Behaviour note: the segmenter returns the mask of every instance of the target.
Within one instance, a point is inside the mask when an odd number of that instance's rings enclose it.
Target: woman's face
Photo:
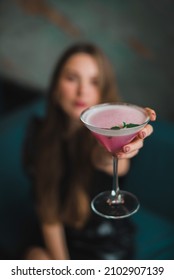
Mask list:
[[[69,117],[75,119],[79,119],[80,115],[85,108],[98,104],[100,101],[99,78],[99,71],[98,66],[95,60],[92,56],[83,53],[79,53],[74,55],[68,59],[62,70],[56,89],[55,96],[56,101],[59,103],[63,110],[67,113]]]

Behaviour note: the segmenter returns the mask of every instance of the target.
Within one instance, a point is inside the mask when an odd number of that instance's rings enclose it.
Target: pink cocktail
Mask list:
[[[130,216],[138,210],[139,206],[137,198],[132,194],[124,191],[120,191],[118,184],[117,169],[117,165],[118,161],[115,153],[122,149],[122,147],[132,141],[136,136],[141,129],[146,125],[149,120],[146,110],[138,106],[124,103],[109,103],[107,104],[100,104],[92,107],[84,111],[81,116],[81,119],[86,126],[92,133],[97,140],[113,155],[113,172],[114,170],[113,179],[113,190],[99,194],[92,202],[92,207],[95,212],[100,215],[109,218],[121,218]]]

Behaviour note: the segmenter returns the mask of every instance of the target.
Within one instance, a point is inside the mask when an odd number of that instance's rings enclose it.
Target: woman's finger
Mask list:
[[[148,124],[138,133],[138,137],[141,139],[144,139],[149,136],[153,133],[153,127],[149,124]]]
[[[128,153],[120,152],[115,155],[120,159],[129,159],[135,156],[139,153],[139,150],[135,150],[133,151]]]
[[[148,107],[145,108],[149,116],[151,121],[155,121],[156,119],[156,112],[152,109]]]
[[[143,139],[141,139],[138,137],[136,137],[132,142],[126,145],[122,148],[122,151],[125,153],[130,153],[135,151],[138,150],[143,147]]]

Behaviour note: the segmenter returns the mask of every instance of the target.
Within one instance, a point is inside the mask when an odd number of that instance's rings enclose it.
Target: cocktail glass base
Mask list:
[[[119,194],[116,195],[113,191],[107,191],[99,194],[92,200],[91,205],[93,211],[97,214],[103,217],[111,219],[119,219],[128,217],[132,215],[137,212],[140,206],[139,202],[136,196],[126,191],[119,191]]]

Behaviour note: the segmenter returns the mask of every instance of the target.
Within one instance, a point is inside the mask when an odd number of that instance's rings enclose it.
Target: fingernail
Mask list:
[[[130,151],[130,147],[128,146],[127,146],[123,148],[123,151],[126,153]]]
[[[122,153],[118,153],[116,156],[118,157],[116,158],[121,158],[122,157]]]
[[[140,133],[140,137],[144,139],[146,137],[146,133],[143,131],[141,132]]]
[[[156,118],[156,113],[154,112],[152,112],[152,116],[155,120]]]

